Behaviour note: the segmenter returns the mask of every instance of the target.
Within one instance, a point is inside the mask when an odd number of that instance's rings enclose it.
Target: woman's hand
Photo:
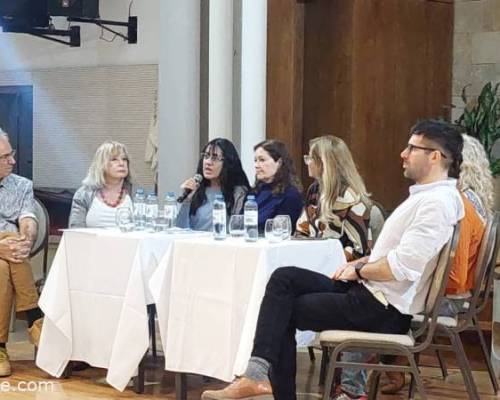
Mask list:
[[[186,199],[187,201],[191,201],[191,200],[199,186],[201,185],[193,178],[189,178],[188,180],[184,181],[181,185],[181,189],[185,190],[188,189],[192,191],[189,194]]]

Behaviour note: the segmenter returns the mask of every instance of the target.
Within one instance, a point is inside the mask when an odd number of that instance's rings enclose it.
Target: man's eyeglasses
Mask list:
[[[213,162],[221,162],[225,159],[223,157],[216,154],[210,153],[201,153],[201,158],[206,161],[210,160]]]
[[[426,147],[415,145],[408,143],[406,150],[408,150],[409,153],[411,153],[416,149],[433,152],[431,151],[438,151],[442,156],[442,157],[446,159],[447,157],[444,153],[437,149],[433,148]]]
[[[0,158],[0,162],[4,162],[8,160],[10,158],[14,158],[16,153],[16,150],[12,150],[12,151],[6,154],[1,155]]]

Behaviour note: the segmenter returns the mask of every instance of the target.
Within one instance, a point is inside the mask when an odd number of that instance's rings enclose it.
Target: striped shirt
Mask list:
[[[315,182],[309,188],[307,193],[305,205],[296,227],[296,236],[305,236],[319,238],[334,238],[340,240],[344,248],[347,260],[356,259],[370,254],[372,243],[371,231],[369,226],[371,206],[363,201],[360,196],[350,188],[345,188],[336,200],[333,207],[334,219],[330,221],[326,221],[321,217],[321,213],[319,207],[319,183]]]

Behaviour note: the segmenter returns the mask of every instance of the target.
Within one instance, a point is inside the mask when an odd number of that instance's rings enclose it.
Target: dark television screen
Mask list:
[[[0,22],[3,26],[28,27],[45,27],[49,24],[47,0],[0,0]]]

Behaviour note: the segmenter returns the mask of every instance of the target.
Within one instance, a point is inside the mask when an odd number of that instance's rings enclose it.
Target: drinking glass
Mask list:
[[[279,215],[275,217],[276,223],[279,227],[280,230],[281,228],[282,240],[286,240],[290,239],[292,230],[291,219],[289,215]]]
[[[244,216],[242,215],[233,215],[230,217],[229,226],[229,232],[232,238],[233,237],[243,237],[245,233],[244,220]]]
[[[129,232],[134,230],[134,217],[133,210],[129,207],[121,207],[116,210],[115,220],[117,225],[122,232]]]
[[[267,219],[265,225],[265,237],[268,242],[272,243],[276,243],[281,241],[282,239],[282,232],[275,223],[275,219]]]

